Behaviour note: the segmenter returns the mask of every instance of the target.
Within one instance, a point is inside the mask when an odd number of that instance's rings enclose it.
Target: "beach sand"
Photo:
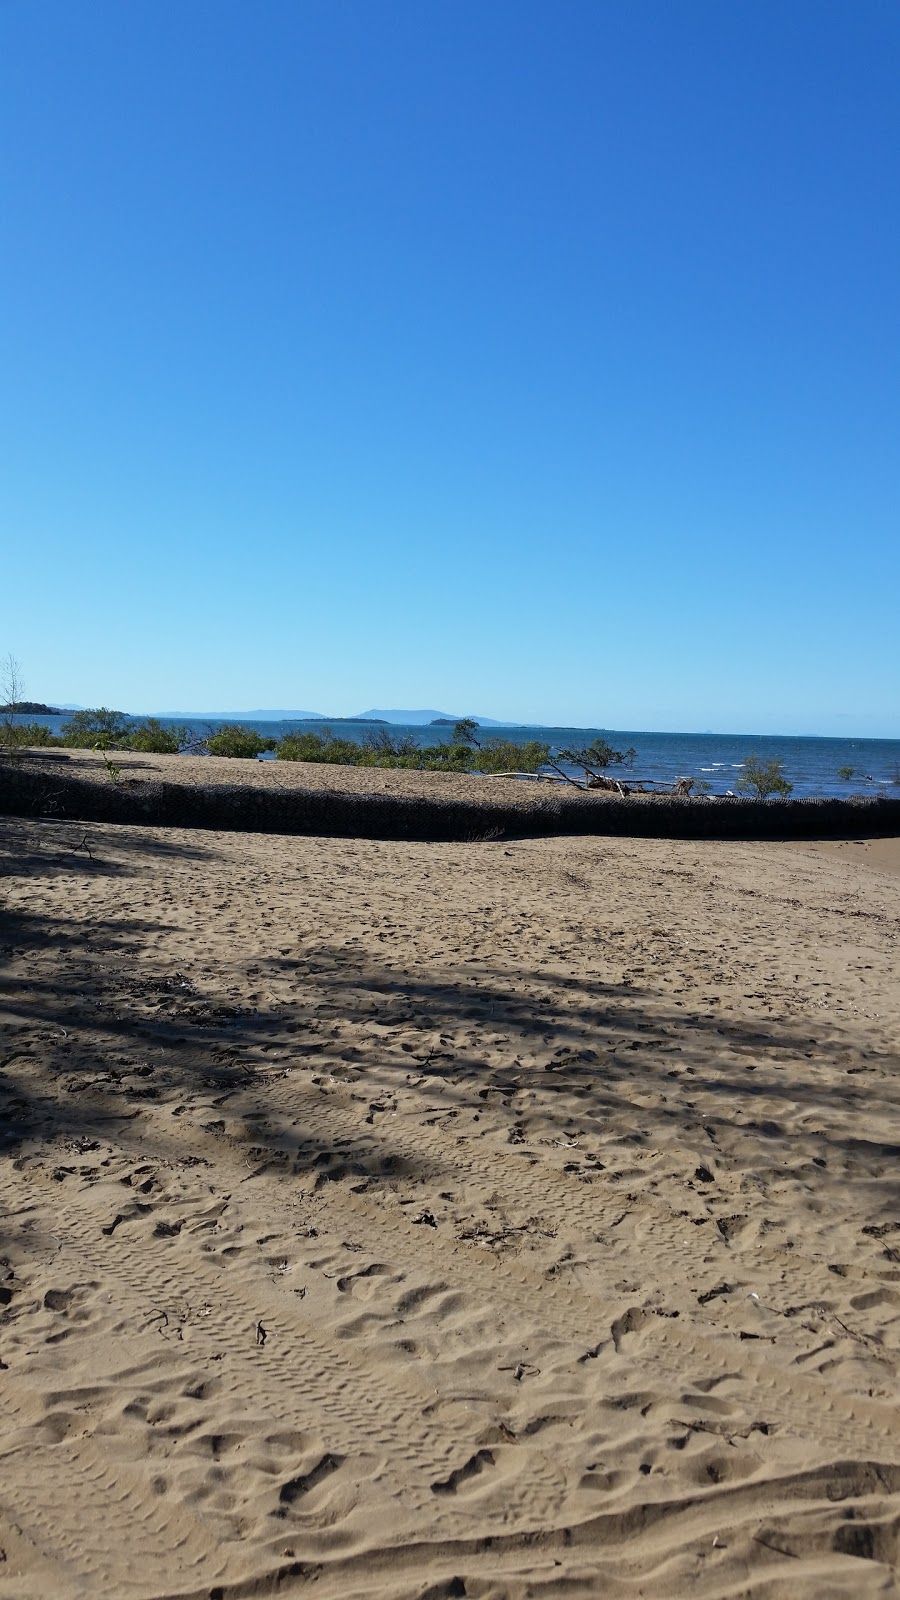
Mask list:
[[[270,1595],[441,1600],[445,1597],[865,1597],[896,1594],[900,1511],[900,1038],[898,841],[813,845],[566,838],[432,845],[0,820],[3,1019],[0,1085],[0,1393],[0,1597],[109,1600]],[[227,763],[202,762],[204,782]]]

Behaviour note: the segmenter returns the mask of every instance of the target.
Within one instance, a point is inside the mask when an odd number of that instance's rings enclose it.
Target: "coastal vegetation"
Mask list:
[[[102,707],[75,711],[66,719],[59,734],[54,734],[41,723],[15,721],[15,713],[7,713],[0,729],[0,743],[8,749],[57,747],[174,755],[189,749],[215,757],[250,759],[272,753],[278,760],[352,766],[466,773],[539,772],[550,763],[550,746],[534,740],[521,745],[498,737],[479,742],[473,737],[477,725],[465,720],[454,727],[451,741],[421,747],[410,734],[393,734],[388,727],[373,725],[361,742],[335,734],[328,725],[314,731],[287,733],[279,739],[237,722],[223,725],[199,740],[189,727],[164,723],[152,716],[139,721],[118,710]]]
[[[178,754],[192,743],[191,729],[187,727],[164,724],[157,719],[151,717],[138,724],[127,735],[127,749],[145,753]]]
[[[55,734],[41,722],[15,720],[22,714],[3,708],[3,720],[0,724],[0,748],[8,750],[55,747],[76,749],[123,750],[159,754],[177,754],[196,743],[190,728],[166,724],[153,717],[138,722],[117,711],[104,708],[75,711],[68,717],[59,734]]]
[[[102,707],[73,712],[65,723],[59,736],[49,741],[67,748],[90,748],[102,750],[130,750],[144,753],[177,754],[194,741],[190,728],[163,723],[154,717],[137,721],[120,712]]]
[[[226,724],[204,741],[205,748],[210,755],[222,757],[255,758],[264,752],[274,750],[279,742],[274,738],[261,735],[254,729],[238,724]]]
[[[415,736],[373,721],[360,740],[348,737],[322,721],[314,730],[296,730],[277,736],[240,722],[209,726],[205,736],[195,727],[165,722],[157,717],[136,718],[105,706],[66,713],[58,734],[34,718],[62,714],[39,702],[26,700],[20,666],[11,654],[0,662],[0,752],[55,747],[170,755],[188,753],[252,760],[265,755],[285,762],[482,775],[516,775],[617,792],[621,796],[662,791],[679,796],[712,794],[711,784],[682,776],[678,781],[631,777],[636,750],[618,750],[600,735],[582,745],[560,748],[538,739],[522,743],[497,735],[485,736],[475,718],[435,719],[429,727],[449,731],[449,736],[421,745]],[[738,794],[758,800],[789,797],[794,791],[780,758],[766,760],[748,754],[735,785]],[[849,765],[838,768],[836,776],[846,784],[858,776],[857,769]],[[894,773],[893,783],[900,787],[900,772]]]
[[[275,746],[276,758],[283,760],[384,768],[468,773],[539,772],[550,760],[550,746],[537,741],[529,741],[525,745],[494,737],[479,743],[469,736],[469,725],[461,723],[454,726],[452,742],[421,746],[410,735],[394,735],[386,728],[367,734],[361,743],[335,736],[328,726],[319,731],[287,734]]]
[[[582,746],[558,749],[539,739],[521,743],[498,736],[482,737],[478,722],[468,717],[454,723],[449,739],[421,746],[412,735],[373,724],[360,741],[341,735],[325,723],[314,730],[289,731],[279,738],[238,722],[225,724],[200,737],[189,726],[166,723],[155,717],[136,719],[108,707],[72,711],[56,735],[38,721],[25,722],[10,708],[23,703],[18,665],[9,657],[0,670],[0,693],[6,691],[7,704],[0,721],[0,747],[8,750],[55,747],[97,750],[103,754],[113,782],[120,774],[108,762],[108,752],[127,751],[149,754],[176,754],[188,751],[211,756],[252,760],[264,755],[287,762],[478,775],[541,776],[585,788],[601,788],[622,795],[665,787],[677,795],[688,795],[694,780],[681,778],[676,785],[659,785],[648,779],[624,782],[609,771],[633,766],[636,750],[618,750],[600,736]],[[794,786],[786,780],[781,760],[762,761],[753,755],[747,757],[736,789],[759,800],[790,795]],[[702,782],[696,792],[708,792],[709,786]],[[843,768],[839,776],[849,777],[852,770]],[[572,769],[580,770],[581,777],[572,777]]]
[[[54,736],[43,724],[32,722],[27,723],[13,722],[10,717],[4,717],[0,730],[0,748],[7,751],[27,748],[44,747],[61,743],[60,739]]]
[[[744,760],[742,776],[737,780],[736,788],[740,794],[749,795],[758,800],[764,800],[773,795],[785,799],[793,792],[793,785],[785,779],[782,761],[778,757],[765,762],[754,755],[750,755]]]
[[[551,764],[560,775],[566,776],[558,765],[559,761],[566,761],[583,771],[587,786],[612,787],[624,793],[622,784],[606,776],[606,771],[609,767],[631,766],[637,753],[633,746],[624,752],[617,750],[601,737],[586,746],[559,750]]]

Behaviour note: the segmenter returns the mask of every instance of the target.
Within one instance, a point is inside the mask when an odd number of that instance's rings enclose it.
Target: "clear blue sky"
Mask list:
[[[0,648],[20,658],[30,695],[143,710],[303,706],[340,715],[372,705],[431,705],[516,719],[634,728],[900,734],[900,7],[892,0],[134,0],[0,0],[0,332],[2,336]]]

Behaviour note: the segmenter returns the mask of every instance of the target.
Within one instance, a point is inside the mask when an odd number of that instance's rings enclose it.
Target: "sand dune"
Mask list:
[[[858,847],[576,839],[432,845],[90,826],[24,822],[0,822],[2,933],[0,1380],[0,1596],[153,1600],[154,1596],[491,1597],[872,1597],[897,1593],[900,1510],[900,1136],[897,847],[885,840]]]

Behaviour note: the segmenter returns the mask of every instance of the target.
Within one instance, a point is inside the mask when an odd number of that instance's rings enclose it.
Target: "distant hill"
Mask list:
[[[228,710],[186,711],[163,711],[145,714],[169,720],[182,719],[189,720],[232,721],[239,722],[248,720],[267,721],[286,721],[327,720],[323,714],[304,710],[288,709],[257,709],[237,711]]]
[[[458,716],[447,712],[433,709],[371,709],[360,714],[359,718],[351,720],[379,719],[389,723],[413,726],[426,725],[439,722],[450,725],[468,715],[481,726],[496,727],[507,725],[492,719],[470,713],[462,713]]]
[[[167,710],[136,713],[131,715],[153,715],[165,721],[194,723],[211,722],[294,722],[305,721],[331,723],[363,722],[415,726],[434,724],[452,725],[464,717],[470,717],[484,728],[508,727],[514,724],[470,713],[454,714],[434,709],[371,709],[354,716],[338,716],[302,709],[252,708],[244,710]],[[61,710],[83,709],[77,706],[59,702]]]

